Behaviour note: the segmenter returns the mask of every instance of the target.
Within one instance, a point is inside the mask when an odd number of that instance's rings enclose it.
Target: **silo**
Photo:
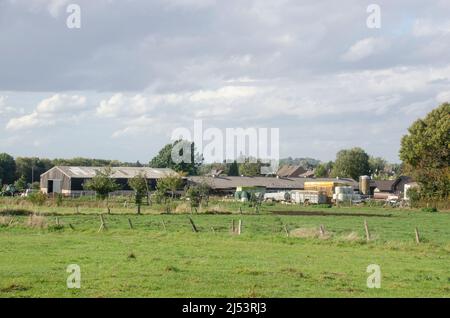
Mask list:
[[[368,195],[370,194],[370,177],[368,176],[360,176],[359,183],[359,190],[361,194]]]

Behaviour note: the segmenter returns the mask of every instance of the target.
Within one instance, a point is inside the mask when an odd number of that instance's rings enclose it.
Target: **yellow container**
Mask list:
[[[304,183],[304,190],[306,190],[319,191],[325,193],[330,199],[333,195],[335,187],[340,186],[344,186],[348,183],[344,183],[335,181],[314,181],[308,182],[308,181]]]

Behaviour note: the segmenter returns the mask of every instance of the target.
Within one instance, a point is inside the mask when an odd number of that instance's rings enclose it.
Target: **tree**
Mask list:
[[[0,153],[0,179],[2,184],[10,184],[14,182],[15,178],[16,165],[15,162],[14,158],[8,154],[4,153]]]
[[[128,184],[135,192],[135,202],[137,206],[137,214],[140,214],[142,202],[144,197],[147,196],[148,192],[148,185],[146,176],[140,173],[128,180]]]
[[[228,176],[239,176],[239,167],[236,160],[235,160],[229,165]]]
[[[256,176],[260,175],[261,171],[262,164],[260,160],[251,160],[250,158],[246,158],[243,163],[242,162],[239,166],[239,174],[245,176]]]
[[[420,191],[423,196],[429,199],[436,198],[448,198],[450,187],[450,171],[449,167],[450,157],[450,103],[445,103],[433,110],[423,119],[419,119],[412,124],[408,130],[408,134],[404,136],[401,141],[400,158],[403,162],[405,171],[413,177],[420,185]]]
[[[23,176],[22,176],[17,180],[15,181],[14,186],[17,190],[17,191],[22,192],[26,189],[27,185],[26,178]]]
[[[23,176],[25,177],[27,183],[31,183],[39,180],[39,176],[53,167],[51,160],[47,159],[34,158],[28,157],[19,157],[15,159],[16,165],[16,178]]]
[[[120,187],[112,177],[114,173],[113,169],[110,167],[106,167],[101,170],[96,171],[96,175],[91,179],[84,183],[83,187],[87,190],[95,191],[98,198],[102,200],[106,200],[106,205],[109,214],[110,211],[108,204],[108,198],[110,193],[116,191],[120,189]]]
[[[331,174],[334,177],[350,177],[358,181],[360,175],[368,175],[370,172],[369,161],[369,157],[367,153],[362,149],[356,146],[355,148],[344,150],[339,151],[336,156],[336,160],[333,168]]]
[[[206,182],[201,182],[201,183],[189,186],[186,191],[186,197],[190,199],[189,200],[191,206],[191,210],[198,207],[204,202],[208,205],[209,195],[211,189],[208,184],[204,183]]]
[[[170,144],[165,145],[153,159],[149,163],[150,167],[157,168],[170,168],[178,172],[185,172],[189,175],[197,175],[199,166],[203,163],[203,157],[199,154],[195,153],[195,143],[184,140],[178,140]],[[190,149],[190,153],[189,160],[177,162],[174,161],[173,154],[174,153],[181,158],[183,157],[183,153],[185,149]]]
[[[183,181],[182,177],[178,174],[171,174],[157,180],[156,191],[161,194],[164,194],[170,191],[171,195],[172,200],[175,196],[175,192],[182,187],[183,183]]]
[[[319,164],[315,169],[314,173],[315,177],[319,177],[319,178],[323,177],[327,177],[328,176],[328,172],[326,168],[325,164]]]

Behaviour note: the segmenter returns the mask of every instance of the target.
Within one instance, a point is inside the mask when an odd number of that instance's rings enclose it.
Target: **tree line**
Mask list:
[[[423,119],[419,119],[412,124],[407,133],[401,140],[400,157],[402,164],[390,164],[383,158],[370,156],[362,148],[356,147],[339,151],[335,160],[323,163],[311,158],[281,159],[281,163],[296,164],[301,164],[307,169],[314,169],[316,177],[349,177],[356,180],[362,175],[368,175],[375,179],[384,179],[393,178],[403,173],[412,176],[421,186],[421,196],[429,198],[448,198],[450,187],[449,155],[450,147],[450,103],[444,103],[432,111]],[[260,174],[260,170],[264,163],[246,158],[240,162],[204,163],[202,154],[197,153],[193,142],[178,140],[164,146],[153,159],[151,159],[148,165],[155,168],[169,168],[187,175],[204,175],[210,173],[212,169],[222,170],[224,174],[231,176],[256,176]],[[21,157],[15,158],[3,152],[0,156],[0,184],[11,184],[17,181],[21,185],[38,181],[40,175],[54,166],[58,165],[77,166],[144,166],[138,162],[134,163],[127,163],[111,160],[78,158],[68,159],[46,159]],[[177,162],[172,159],[172,152],[177,149],[185,149],[178,143],[186,143],[190,150],[190,160]]]

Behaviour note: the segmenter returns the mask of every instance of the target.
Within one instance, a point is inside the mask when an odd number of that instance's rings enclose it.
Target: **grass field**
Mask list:
[[[429,213],[418,211],[362,207],[321,209],[309,207],[277,205],[264,206],[258,216],[249,209],[244,209],[244,214],[191,214],[199,233],[193,233],[187,214],[160,214],[156,212],[138,216],[132,213],[133,209],[121,209],[117,214],[105,215],[107,230],[98,232],[100,221],[96,207],[82,209],[82,214],[75,214],[72,207],[59,208],[58,220],[63,226],[55,227],[57,208],[41,207],[38,211],[52,213],[38,220],[38,227],[26,226],[30,216],[4,217],[0,230],[0,297],[320,297],[450,297],[450,212]],[[81,289],[68,289],[66,285],[67,274],[66,267],[70,264],[78,264],[81,269]],[[369,264],[379,264],[382,276],[381,288],[370,289],[365,285],[369,274],[365,271]],[[275,215],[270,211],[290,211],[325,212],[323,216],[307,215]],[[230,234],[231,220],[242,220],[242,235]],[[372,241],[365,241],[364,220],[368,221]],[[422,242],[416,245],[414,230],[418,226]],[[325,227],[325,235],[321,236],[318,229],[321,224]],[[367,213],[364,217],[353,213]],[[128,219],[134,224],[131,230]],[[290,233],[288,238],[285,229]]]

